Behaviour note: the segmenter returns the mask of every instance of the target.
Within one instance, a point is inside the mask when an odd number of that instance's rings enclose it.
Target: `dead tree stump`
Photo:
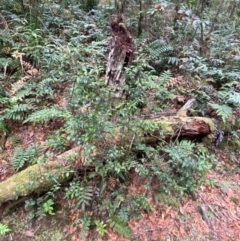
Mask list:
[[[128,66],[133,58],[134,48],[135,50],[135,45],[132,39],[123,22],[123,19],[121,15],[119,15],[115,20],[111,20],[110,24],[111,26],[111,49],[109,54],[106,72],[106,79],[105,83],[110,86],[115,86],[115,97],[122,97],[124,91],[120,88],[125,82],[125,75],[124,68]]]

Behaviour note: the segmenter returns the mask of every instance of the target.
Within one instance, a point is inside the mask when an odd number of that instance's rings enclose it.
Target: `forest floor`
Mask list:
[[[161,196],[154,200],[151,191],[147,194],[154,211],[146,213],[144,211],[137,220],[131,219],[129,223],[133,239],[137,241],[202,241],[206,240],[221,241],[240,241],[240,168],[240,159],[235,162],[231,160],[231,153],[217,149],[213,150],[217,160],[214,167],[206,177],[206,184],[200,187],[197,191],[195,197],[186,197],[180,200],[176,197],[172,196],[171,197]],[[78,221],[81,211],[67,208],[69,205],[61,192],[55,194],[54,199],[59,206],[58,210],[54,216],[47,216],[29,223],[29,213],[25,211],[23,202],[8,210],[8,214],[3,217],[1,222],[7,225],[12,231],[3,237],[0,236],[0,241],[17,241],[22,240],[45,241],[80,241],[79,235],[81,228]],[[0,182],[13,174],[9,164],[9,157],[13,155],[13,150],[15,145],[19,145],[25,147],[32,143],[42,144],[46,136],[52,133],[56,123],[50,123],[49,125],[41,126],[25,126],[12,128],[12,132],[6,144],[6,150],[0,156]],[[123,241],[128,240],[117,235],[108,229],[108,234],[101,238],[97,236],[97,232],[93,230],[88,232],[85,240],[99,240]],[[144,183],[138,176],[133,173],[131,177],[131,183],[128,184],[129,193],[136,194],[140,194],[144,192]],[[8,204],[0,210],[3,211],[8,208]]]

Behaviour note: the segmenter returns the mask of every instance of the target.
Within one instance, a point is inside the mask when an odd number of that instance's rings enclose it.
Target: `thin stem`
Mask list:
[[[225,1],[226,0],[222,0],[217,11],[215,16],[212,20],[212,23],[210,29],[208,33],[208,35],[210,35],[214,29],[214,27],[217,21],[218,16],[220,13],[222,9],[223,5]]]

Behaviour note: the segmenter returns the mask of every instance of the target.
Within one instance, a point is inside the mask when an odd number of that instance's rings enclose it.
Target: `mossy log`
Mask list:
[[[0,204],[6,201],[16,199],[21,196],[25,196],[31,193],[36,192],[40,192],[48,190],[52,186],[56,183],[60,183],[69,179],[73,173],[70,168],[71,164],[71,160],[75,160],[78,154],[81,153],[81,147],[76,147],[76,148],[69,150],[58,156],[51,157],[43,164],[37,164],[30,166],[24,170],[20,172],[13,175],[6,180],[0,183]]]
[[[0,183],[0,204],[10,200],[14,200],[21,196],[26,196],[34,192],[39,192],[48,190],[53,185],[56,183],[60,183],[65,182],[72,176],[74,172],[79,170],[85,166],[83,148],[80,146],[63,153],[58,156],[51,157],[43,165],[37,164],[31,166],[20,172],[15,174],[6,180]],[[118,145],[122,145],[124,140],[126,144],[137,140],[143,143],[155,142],[163,138],[178,137],[205,137],[210,135],[214,130],[214,125],[211,119],[207,118],[199,117],[173,116],[164,116],[159,118],[147,120],[142,119],[140,123],[143,128],[139,128],[135,133],[123,132],[118,129],[115,130],[113,135],[107,133],[102,137],[113,143]],[[145,127],[154,124],[155,130],[148,131]],[[82,166],[71,165],[77,160],[81,160]],[[98,151],[96,148],[96,152],[92,155],[97,155]]]

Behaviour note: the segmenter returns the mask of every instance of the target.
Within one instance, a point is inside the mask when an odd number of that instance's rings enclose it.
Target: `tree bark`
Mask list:
[[[25,196],[31,193],[36,192],[40,192],[48,190],[52,186],[56,183],[60,183],[65,181],[72,176],[73,172],[71,170],[71,162],[67,160],[71,157],[75,156],[74,161],[81,150],[81,147],[77,147],[65,152],[61,155],[50,158],[43,164],[36,164],[27,168],[21,172],[17,173],[10,177],[6,180],[0,183],[0,204],[4,202],[9,200],[13,200],[21,196]],[[66,174],[69,173],[69,175]]]
[[[108,60],[106,71],[106,79],[105,83],[110,86],[115,86],[115,97],[119,98],[123,96],[123,91],[121,87],[125,82],[125,75],[124,68],[128,66],[132,59],[135,46],[133,41],[123,22],[123,19],[121,15],[118,15],[117,19],[111,21],[111,47],[109,55]]]
[[[0,29],[7,30],[8,30],[8,25],[6,20],[4,16],[0,14]]]

